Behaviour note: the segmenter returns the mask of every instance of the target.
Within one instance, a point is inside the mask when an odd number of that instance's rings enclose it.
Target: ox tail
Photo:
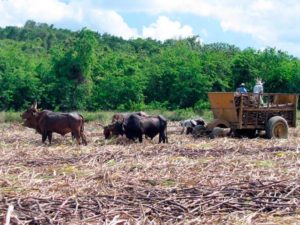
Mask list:
[[[168,138],[167,131],[167,127],[166,125],[165,131],[165,135],[166,143],[168,143]]]
[[[85,121],[83,116],[81,114],[80,116],[82,120],[82,124],[80,130],[80,132],[84,132],[84,123]]]
[[[85,121],[83,116],[81,114],[80,116],[82,120],[82,124],[80,128],[80,134],[82,141],[83,144],[86,145],[87,145],[87,142],[86,137],[84,133],[84,123]]]

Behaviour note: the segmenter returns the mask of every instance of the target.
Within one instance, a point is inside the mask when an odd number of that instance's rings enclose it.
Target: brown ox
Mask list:
[[[53,112],[48,110],[40,111],[37,109],[37,105],[35,102],[31,107],[24,112],[21,116],[24,120],[24,126],[28,127],[33,128],[42,135],[42,142],[44,143],[48,136],[49,145],[51,144],[52,138],[52,133],[54,132],[62,135],[63,136],[68,133],[72,132],[72,137],[76,138],[78,144],[80,144],[80,139],[81,137],[83,145],[87,145],[86,138],[84,134],[84,118],[79,114],[75,112],[71,113],[67,113]]]

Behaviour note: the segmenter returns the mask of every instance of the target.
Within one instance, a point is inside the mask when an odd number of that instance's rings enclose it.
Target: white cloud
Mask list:
[[[300,21],[300,7],[299,0],[222,0],[162,0],[139,0],[139,8],[135,7],[135,10],[141,12],[146,12],[152,14],[177,13],[193,14],[193,15],[212,18],[218,21],[224,32],[229,31],[248,34],[252,36],[255,41],[260,45],[283,47],[287,50],[295,54],[300,54],[291,46],[300,45],[300,40],[294,37],[299,37],[299,32],[298,21]]]
[[[78,29],[85,27],[101,32],[106,32],[117,36],[121,36],[126,39],[137,36],[137,31],[134,29],[129,27],[120,15],[114,11],[110,10],[105,10],[95,6],[89,1],[83,1],[73,0],[68,3],[63,2],[59,0],[2,0],[0,3],[0,13],[1,17],[0,22],[0,26],[2,27],[10,25],[21,26],[29,19],[39,22],[62,24]]]
[[[90,24],[95,28],[100,31],[109,33],[110,34],[118,36],[121,36],[126,39],[132,38],[138,36],[138,33],[136,29],[132,28],[129,27],[120,15],[113,11],[104,11],[97,9],[93,10],[91,10],[91,13],[89,17],[90,19]]]
[[[150,26],[146,27],[143,27],[143,32],[142,36],[146,38],[148,37],[159,40],[163,41],[167,39],[176,38],[174,39],[189,37],[189,36],[193,36],[192,27],[191,27],[187,25],[181,25],[181,23],[177,21],[173,21],[169,19],[170,18],[164,16],[160,16],[154,24],[153,22]]]
[[[213,0],[209,1],[203,0],[163,0],[165,1],[157,0],[152,0],[151,3],[143,1],[148,6],[144,9],[150,13],[188,13],[200,16],[205,16],[214,18],[220,21],[220,24],[224,31],[228,31],[229,30],[239,32],[248,33],[259,39],[266,40],[269,36],[269,29],[265,29],[269,23],[261,19],[270,16],[265,13],[272,14],[273,4],[271,1],[263,0],[249,1],[243,0],[239,1],[227,0]]]
[[[72,7],[70,7],[64,3],[58,1],[52,0],[37,1],[37,0],[5,0],[0,2],[0,13],[1,15],[0,26],[15,25],[19,26],[23,24],[26,20],[30,19],[37,20],[43,22],[56,22],[65,18],[75,16]]]

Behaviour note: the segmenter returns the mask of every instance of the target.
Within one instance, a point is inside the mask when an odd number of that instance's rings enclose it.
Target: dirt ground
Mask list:
[[[158,136],[152,141],[146,140],[141,144],[132,142],[122,137],[106,141],[97,122],[86,123],[86,135],[88,139],[88,146],[78,146],[71,139],[70,135],[63,137],[55,134],[52,146],[42,144],[40,135],[33,130],[14,123],[0,123],[0,221],[5,221],[5,217],[10,214],[11,224],[212,224],[300,224],[300,171],[300,128],[290,129],[289,138],[281,140],[220,138],[212,140],[205,138],[194,139],[193,137],[180,134],[180,127],[175,123],[169,124],[169,144],[158,144]],[[7,212],[10,205],[14,207],[11,214]]]

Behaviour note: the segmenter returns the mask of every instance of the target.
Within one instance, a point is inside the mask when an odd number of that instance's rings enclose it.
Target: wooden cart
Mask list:
[[[265,130],[267,138],[286,138],[288,135],[288,127],[296,127],[296,118],[298,98],[298,94],[267,93],[259,95],[255,95],[252,93],[244,94],[240,94],[225,92],[210,92],[208,95],[214,118],[212,122],[208,124],[207,129],[211,131],[216,127],[230,128],[237,133],[245,134],[248,136],[254,136],[257,130]]]

